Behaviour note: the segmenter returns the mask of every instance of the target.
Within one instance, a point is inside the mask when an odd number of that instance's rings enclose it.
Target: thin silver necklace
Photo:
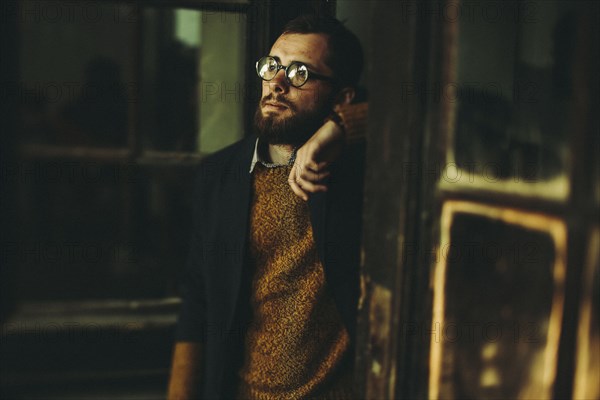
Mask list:
[[[294,164],[296,157],[298,148],[294,147],[290,158],[287,164],[268,163],[261,160],[258,161],[260,161],[262,165],[268,168],[272,168],[284,166],[291,166]]]

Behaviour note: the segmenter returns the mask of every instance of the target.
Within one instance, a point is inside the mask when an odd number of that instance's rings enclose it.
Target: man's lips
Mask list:
[[[273,102],[269,101],[264,103],[263,108],[269,108],[277,110],[283,110],[289,108],[289,107],[282,103],[277,102]]]

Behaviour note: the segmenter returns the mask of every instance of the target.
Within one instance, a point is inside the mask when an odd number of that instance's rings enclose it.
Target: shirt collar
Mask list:
[[[254,151],[249,171],[250,175],[254,169],[256,164],[260,162],[260,163],[268,168],[282,166],[278,164],[273,164],[265,161],[260,155],[259,138],[255,141]],[[297,148],[295,148],[290,159],[288,165],[292,165],[295,161]],[[263,149],[263,154],[267,150]]]
[[[252,173],[257,162],[259,162],[258,149],[258,144],[259,140],[258,137],[255,143],[253,156],[250,167],[249,173]]]

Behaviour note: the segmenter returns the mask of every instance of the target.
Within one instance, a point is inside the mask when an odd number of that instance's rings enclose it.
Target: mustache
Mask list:
[[[284,97],[280,95],[278,96],[274,96],[271,92],[270,94],[262,98],[261,103],[260,101],[261,106],[264,106],[268,101],[280,103],[288,107],[289,108],[293,111],[295,111],[295,106],[288,100]]]

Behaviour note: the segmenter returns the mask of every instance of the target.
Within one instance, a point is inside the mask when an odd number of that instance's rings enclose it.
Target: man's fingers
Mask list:
[[[300,177],[306,180],[313,182],[321,180],[329,176],[329,172],[327,169],[328,163],[324,162],[319,163],[312,161],[308,161],[302,160],[297,159],[293,167],[293,172],[295,172],[295,177]]]
[[[313,161],[304,162],[298,158],[292,167],[288,178],[288,182],[294,193],[306,201],[309,193],[323,192],[327,191],[327,187],[323,182],[331,173],[325,169],[329,163],[325,162],[317,163]]]
[[[308,200],[308,196],[299,186],[295,181],[290,180],[289,183],[292,190],[296,195],[306,201]]]
[[[329,167],[330,163],[326,161],[324,161],[317,164],[317,171],[319,171],[321,170]]]
[[[292,168],[292,169],[288,178],[288,182],[293,192],[299,197],[306,201],[308,200],[308,196],[306,192],[303,191],[301,187],[297,184],[296,179],[296,168],[295,164]]]
[[[306,180],[297,178],[295,183],[300,186],[303,191],[312,193],[321,192],[327,191],[327,186],[322,184],[316,184]]]
[[[317,162],[314,160],[310,160],[306,161],[298,162],[298,166],[299,166],[303,169],[304,169],[316,172],[320,172],[328,168],[330,164],[329,162],[325,161],[321,162]]]
[[[320,171],[321,169],[326,168],[329,162],[325,161],[318,162],[320,148],[317,144],[308,142],[306,145],[300,148],[297,153],[296,162],[297,165],[303,168],[312,170],[316,172]]]
[[[321,168],[319,167],[319,163],[313,160],[308,160],[301,163],[298,165],[302,166],[302,169],[310,170],[318,173]]]
[[[310,170],[304,169],[298,169],[299,172],[296,174],[296,178],[302,179],[302,180],[316,183],[321,181],[328,177],[331,173],[329,171],[319,172],[314,172]]]

